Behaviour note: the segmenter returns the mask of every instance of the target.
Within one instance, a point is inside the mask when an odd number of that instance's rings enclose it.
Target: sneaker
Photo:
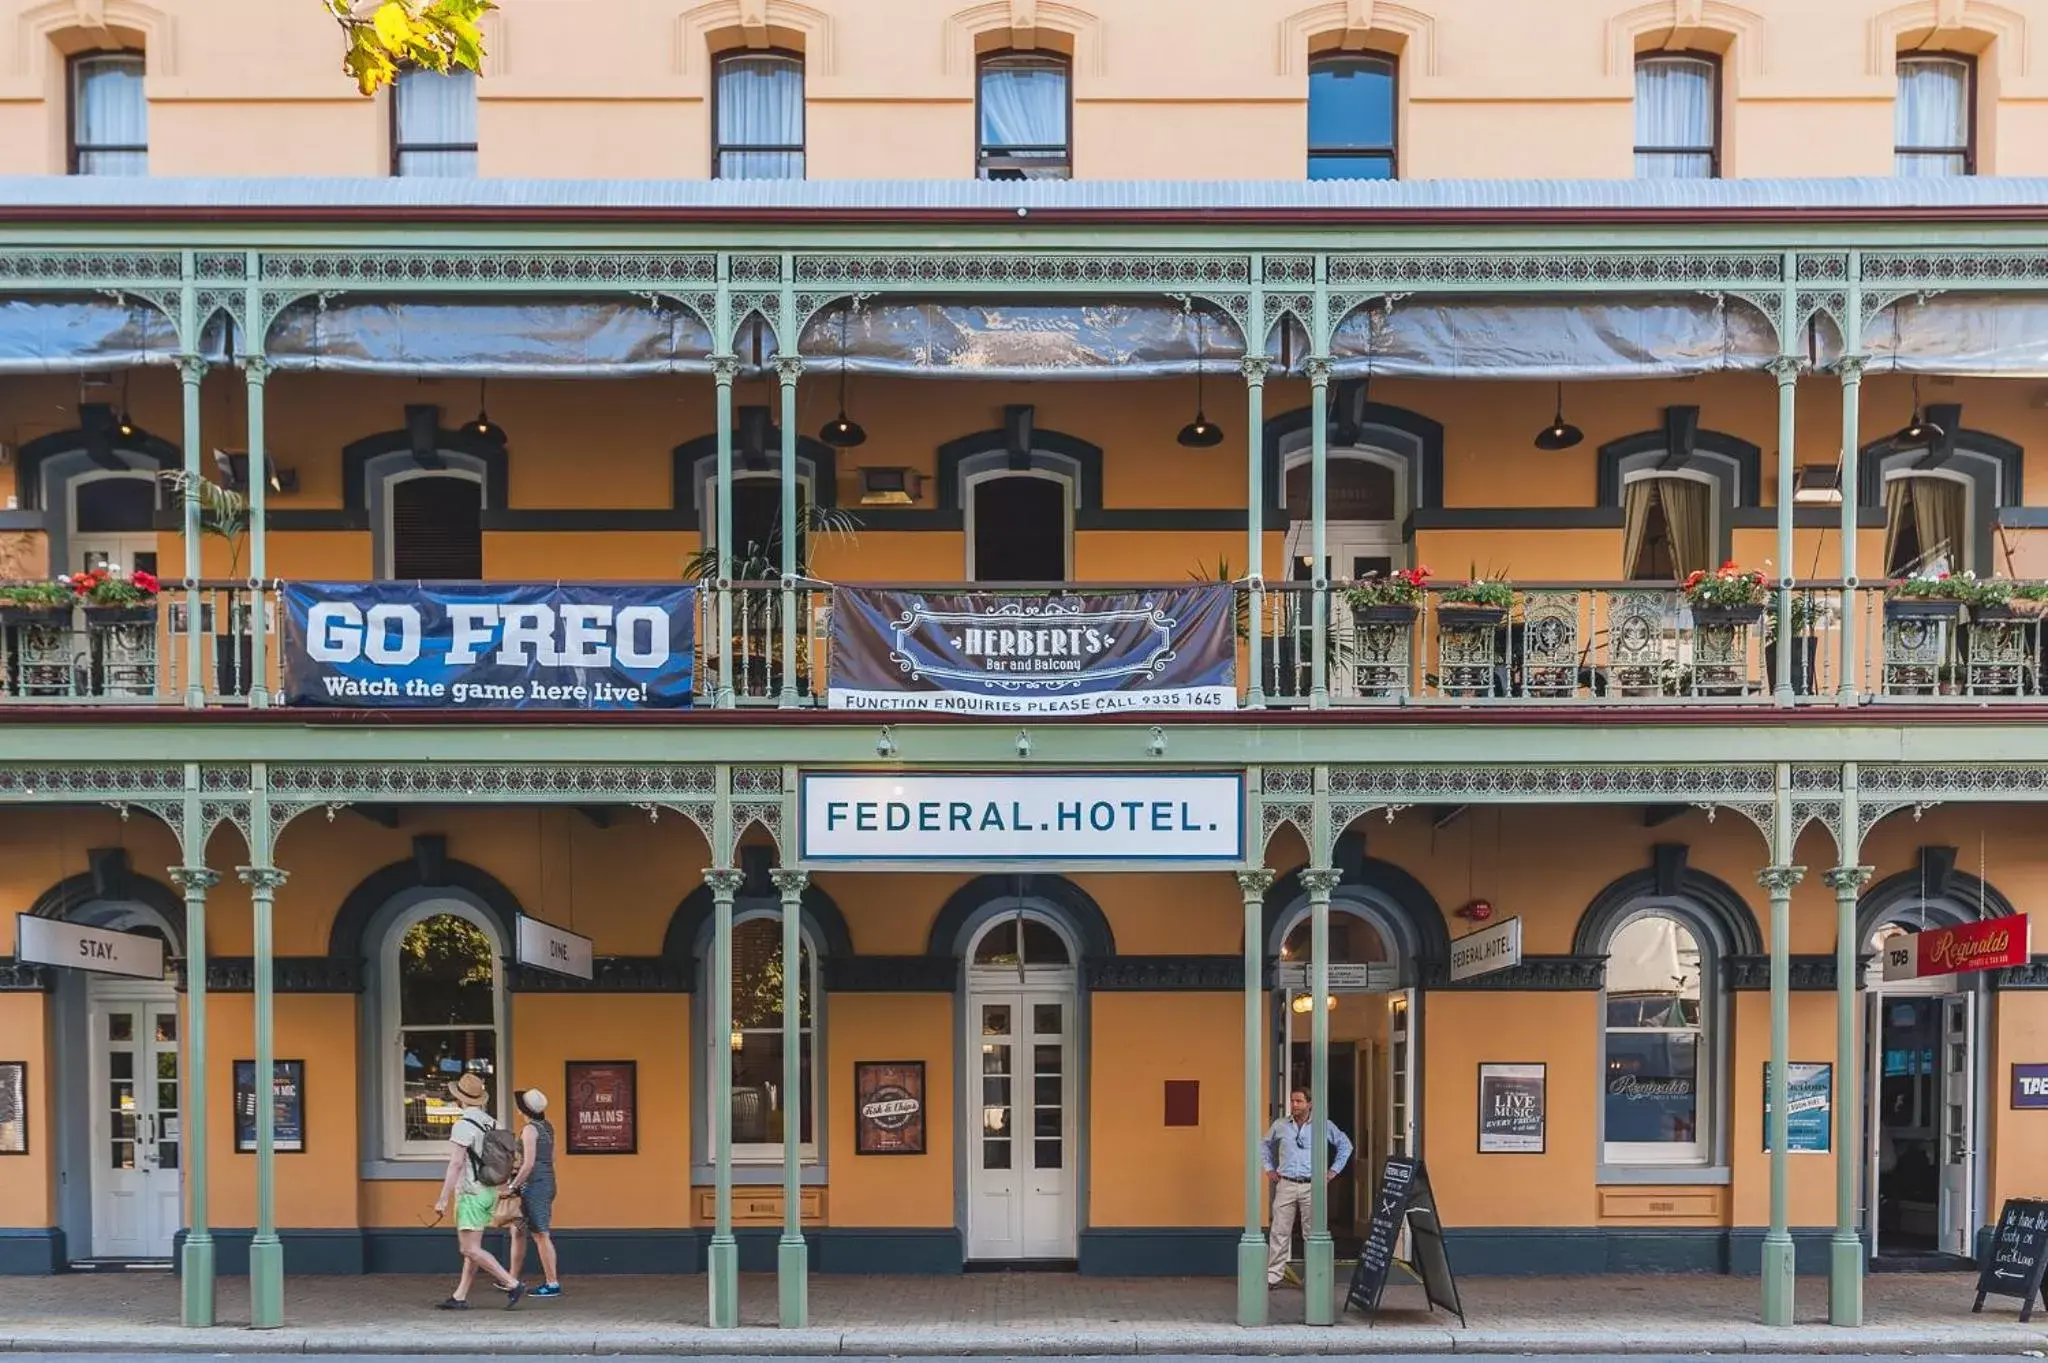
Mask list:
[[[451,1297],[436,1305],[434,1309],[447,1311],[468,1310],[469,1306],[468,1301]]]
[[[1298,1287],[1302,1285],[1302,1279],[1299,1272],[1290,1264],[1284,1271],[1284,1281],[1290,1286]]]
[[[550,1298],[560,1296],[563,1290],[559,1284],[545,1284],[532,1290],[530,1294],[537,1298]]]
[[[513,1309],[525,1294],[527,1289],[522,1282],[509,1289],[505,1289],[506,1301],[506,1309]]]

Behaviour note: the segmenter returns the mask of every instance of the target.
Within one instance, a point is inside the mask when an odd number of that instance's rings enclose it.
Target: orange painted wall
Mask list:
[[[954,1147],[958,1101],[954,1084],[956,1028],[952,995],[838,994],[829,1003],[828,1036],[831,1096],[828,1111],[831,1175],[828,1209],[834,1225],[880,1227],[949,1227],[955,1224]],[[923,1060],[925,1065],[927,1140],[924,1155],[860,1156],[855,1154],[854,1063],[869,1060]]]
[[[1733,1085],[1729,1145],[1733,1224],[1746,1227],[1769,1223],[1769,1157],[1764,1151],[1764,1067],[1769,1058],[1769,995],[1761,990],[1736,993],[1732,999],[1728,1082]],[[1832,1225],[1834,1218],[1834,1151],[1826,1154],[1802,1153],[1791,1155],[1789,1223],[1794,1226]],[[1830,993],[1799,992],[1791,995],[1789,1052],[1792,1063],[1835,1061],[1834,996]]]
[[[1242,1103],[1243,999],[1236,993],[1100,992],[1090,1000],[1090,1226],[1219,1226],[1241,1222],[1244,1161]],[[1199,1085],[1199,1124],[1190,1128],[1164,1125],[1164,1085],[1167,1080],[1195,1080]]]
[[[0,993],[0,1060],[27,1061],[27,1152],[19,1156],[0,1157],[0,1226],[43,1228],[55,1221],[56,1167],[54,1124],[55,1083],[51,1061],[52,1044],[46,996],[39,993]]]
[[[2011,1107],[2012,1068],[2015,1063],[2039,1063],[2048,1056],[2048,1002],[2033,991],[2004,991],[1996,996],[1991,1034],[1993,1038],[1988,1130],[1980,1134],[1980,1146],[1990,1152],[1990,1195],[1982,1219],[1991,1221],[2005,1198],[2037,1197],[2048,1190],[2048,1179],[2043,1172],[2048,1151],[2048,1114],[2038,1110],[2016,1111]]]

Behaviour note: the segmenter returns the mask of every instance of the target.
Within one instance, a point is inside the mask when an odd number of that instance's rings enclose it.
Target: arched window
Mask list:
[[[1674,913],[1652,910],[1625,920],[1608,938],[1603,1043],[1603,1162],[1609,1164],[1703,1165],[1713,1157],[1715,991],[1709,977],[1715,965],[1694,925]]]
[[[393,85],[392,126],[392,174],[401,177],[470,178],[477,174],[478,142],[476,73],[458,67],[444,73],[412,68],[401,70]]]
[[[1309,66],[1307,179],[1397,179],[1398,62],[1394,57],[1375,53],[1336,53],[1312,59]]]
[[[385,1159],[445,1159],[448,1131],[460,1112],[445,1090],[464,1073],[474,1073],[489,1087],[497,1112],[504,1113],[503,1076],[505,1072],[503,946],[488,916],[461,900],[427,899],[397,913],[383,931],[376,984],[382,1054],[391,1058],[379,1076],[379,1114]]]
[[[1049,922],[1029,914],[996,920],[975,943],[971,963],[977,967],[1073,967],[1073,957],[1065,939]]]
[[[986,55],[979,62],[977,83],[978,177],[989,180],[1066,179],[1072,176],[1071,109],[1071,69],[1067,57],[1049,52],[1002,51]]]
[[[965,479],[967,535],[970,579],[978,583],[1059,583],[1070,579],[1074,496],[1073,481],[1055,470],[1014,471],[998,468],[969,474]]]
[[[1718,525],[1715,484],[1704,477],[1677,474],[1662,476],[1645,474],[1629,477],[1624,485],[1624,570],[1629,580],[1680,581],[1694,571],[1710,570],[1717,559]]]
[[[1975,174],[1975,61],[1970,57],[1944,53],[1913,53],[1900,55],[1897,65],[1898,86],[1895,107],[1895,176],[1906,178],[1965,176]]]
[[[145,57],[137,51],[87,53],[70,59],[70,111],[68,171],[73,175],[148,175],[147,101],[145,90]]]
[[[1714,178],[1720,174],[1719,60],[1708,53],[1657,53],[1639,55],[1635,69],[1635,171],[1637,179]]]
[[[1962,474],[1888,472],[1884,483],[1886,523],[1885,550],[1887,576],[1902,577],[1929,571],[1961,572],[1975,568],[1971,480]]]
[[[154,573],[159,565],[154,517],[159,503],[161,483],[152,472],[95,470],[72,479],[68,485],[70,534],[68,548],[70,563],[66,571],[89,571],[100,567],[125,575],[139,570]]]
[[[784,1047],[782,1024],[783,970],[782,924],[777,910],[765,908],[738,913],[733,928],[733,1012],[731,1032],[725,1037],[707,1036],[707,1046],[727,1045],[732,1053],[732,1155],[737,1162],[778,1163],[782,1160]],[[815,1009],[819,986],[816,952],[807,930],[801,938],[799,987],[800,1064],[804,1090],[798,1133],[804,1161],[815,1163],[818,1098]],[[707,1051],[705,1073],[711,1073],[711,1056]]]
[[[795,180],[805,179],[805,98],[803,57],[795,53],[742,51],[717,57],[714,84],[714,126],[713,177],[722,179]]]

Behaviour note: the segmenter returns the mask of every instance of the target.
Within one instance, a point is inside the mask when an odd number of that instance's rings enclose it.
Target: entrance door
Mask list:
[[[164,988],[138,989],[131,984],[94,980],[89,987],[92,1219],[92,1255],[104,1259],[168,1259],[181,1221],[181,1167],[179,1015],[175,994]]]
[[[1973,1156],[1977,1147],[1974,1118],[1975,1071],[1973,1049],[1976,997],[1973,993],[1947,996],[1939,1001],[1942,1016],[1940,1145],[1941,1149],[1940,1227],[1942,1253],[1972,1257],[1978,1220],[1975,1204],[1975,1172]]]
[[[66,573],[104,569],[125,577],[139,570],[155,574],[158,565],[157,538],[153,523],[157,502],[157,482],[151,474],[103,472],[84,476],[70,482],[71,512],[70,562],[63,569]]]
[[[1885,993],[1870,997],[1868,1018],[1871,1151],[1867,1186],[1875,1192],[1866,1202],[1866,1216],[1873,1235],[1873,1254],[1889,1258],[1931,1255],[1972,1256],[1976,1226],[1974,1144],[1975,1075],[1974,1048],[1975,997],[1971,994]]]
[[[977,1261],[1064,1260],[1076,1258],[1077,1236],[1074,1005],[1071,991],[992,992],[977,989],[970,998],[970,1025],[979,1042],[981,1115],[978,1140],[971,1142],[966,1257]]]

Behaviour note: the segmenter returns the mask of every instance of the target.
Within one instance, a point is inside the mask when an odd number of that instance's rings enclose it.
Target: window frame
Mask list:
[[[459,898],[430,897],[408,905],[392,916],[382,932],[375,960],[379,974],[375,1052],[384,1058],[376,1076],[378,1149],[375,1158],[388,1163],[446,1163],[447,1141],[410,1141],[404,1134],[404,1069],[402,1055],[402,985],[398,958],[405,936],[414,925],[447,914],[469,922],[485,934],[492,949],[495,1062],[500,1068],[488,1084],[493,1115],[503,1123],[506,1113],[505,1075],[510,1072],[505,944],[492,917]]]
[[[419,465],[407,451],[381,457],[392,459],[392,466],[379,469],[372,460],[368,481],[376,516],[374,526],[377,581],[401,581],[395,576],[396,538],[394,490],[399,484],[423,478],[453,477],[476,483],[480,490],[480,510],[491,511],[489,473],[482,461],[470,456],[442,450],[443,468],[429,468]]]
[[[1053,50],[1002,48],[978,54],[975,66],[975,178],[981,180],[1007,179],[1029,180],[1028,170],[1049,168],[1051,161],[1017,156],[1018,147],[1009,147],[997,155],[984,141],[983,105],[987,75],[991,67],[1007,62],[1023,65],[1038,63],[1059,69],[1064,82],[1063,142],[1059,144],[1061,176],[1037,178],[1074,178],[1074,96],[1073,59],[1068,55]],[[1015,171],[1016,175],[993,176],[990,170]],[[1053,150],[1049,147],[1022,147],[1025,152]]]
[[[1025,469],[1013,469],[1003,463],[963,472],[961,479],[963,536],[965,550],[964,581],[977,582],[976,566],[978,554],[976,524],[977,488],[981,484],[1011,477],[1028,477],[1055,482],[1062,490],[1064,583],[1074,582],[1076,515],[1076,502],[1079,486],[1078,479],[1064,469],[1035,466]],[[995,583],[997,587],[1014,584]]]
[[[1314,54],[1309,59],[1307,69],[1309,79],[1308,92],[1304,105],[1308,124],[1313,125],[1313,80],[1317,67],[1341,61],[1380,61],[1388,67],[1390,80],[1389,141],[1385,148],[1354,146],[1320,148],[1311,140],[1307,145],[1305,176],[1308,168],[1319,158],[1352,159],[1366,160],[1383,157],[1388,167],[1387,180],[1398,180],[1400,176],[1399,145],[1400,141],[1401,75],[1398,55],[1373,49],[1355,51],[1335,50]]]
[[[1959,155],[1963,158],[1962,176],[1970,177],[1978,174],[1978,67],[1975,55],[1944,50],[1899,52],[1895,62],[1895,78],[1908,65],[1942,62],[1960,65],[1963,73],[1963,101],[1966,119],[1965,133],[1966,143],[1961,147],[1902,146],[1898,145],[1896,120],[1898,99],[1895,86],[1894,178],[1897,176],[1897,158],[1904,155],[1924,156]]]
[[[1710,147],[1645,146],[1632,142],[1632,157],[1647,155],[1676,157],[1706,155],[1709,159],[1708,179],[1723,179],[1724,105],[1725,65],[1721,54],[1699,49],[1659,49],[1636,54],[1632,75],[1632,80],[1645,64],[1672,63],[1687,61],[1706,63],[1711,73],[1710,107],[1712,112]],[[1632,96],[1632,118],[1640,100]],[[1634,178],[1644,178],[1636,171]]]
[[[66,142],[66,174],[73,176],[85,174],[80,168],[80,157],[86,154],[111,153],[141,154],[146,159],[149,152],[146,121],[143,144],[82,144],[79,140],[80,118],[83,108],[80,73],[87,66],[112,60],[133,61],[141,70],[142,79],[147,80],[147,53],[143,49],[107,48],[79,52],[68,57],[66,63],[67,97]],[[147,97],[145,91],[145,121],[147,117]]]
[[[793,179],[800,181],[808,179],[808,70],[804,52],[785,48],[748,49],[739,47],[713,54],[709,105],[711,158],[710,179],[754,180],[772,177],[730,176],[723,173],[723,159],[727,153],[742,154],[750,153],[795,154],[799,162],[799,172]],[[776,57],[794,64],[799,76],[798,123],[799,141],[793,145],[782,144],[722,143],[720,139],[720,122],[722,79],[726,66],[733,61]]]
[[[1614,921],[1601,940],[1600,953],[1610,956],[1615,939],[1630,926],[1648,919],[1666,919],[1680,926],[1692,937],[1700,958],[1699,1023],[1695,1057],[1695,1140],[1685,1143],[1683,1155],[1672,1153],[1680,1143],[1616,1141],[1607,1134],[1609,1032],[1672,1033],[1682,1029],[1611,1028],[1607,1016],[1612,987],[1604,972],[1599,1000],[1597,1121],[1600,1183],[1635,1181],[1667,1182],[1704,1181],[1723,1181],[1728,1168],[1726,1099],[1728,1088],[1725,1053],[1728,1028],[1724,952],[1719,937],[1698,914],[1666,899],[1642,903]]]
[[[798,1030],[810,1053],[810,1080],[802,1112],[811,1116],[811,1139],[799,1142],[799,1165],[803,1168],[820,1167],[825,1115],[823,1111],[824,1075],[821,1060],[824,1022],[822,964],[818,942],[807,917],[799,917],[800,951],[808,960],[807,970],[811,1020],[809,1026]],[[766,1143],[732,1143],[732,1161],[735,1166],[780,1166],[783,1162],[783,1144],[780,1140]],[[704,1026],[706,1052],[702,1058],[702,1110],[708,1115],[712,1109],[711,1085],[716,1063],[716,1045],[730,1047],[730,1031],[719,1037],[709,1025]],[[732,925],[734,931],[748,921],[767,920],[777,926],[777,946],[780,950],[781,909],[777,903],[765,902],[758,906],[735,909]],[[713,962],[713,944],[707,941],[702,958],[708,993]],[[705,1154],[707,1163],[715,1153],[715,1136],[707,1127]],[[781,1034],[779,1013],[774,1028],[745,1029],[756,1034]]]
[[[400,68],[392,82],[388,117],[390,176],[394,178],[466,178],[452,177],[407,176],[402,169],[404,154],[409,153],[467,153],[474,157],[480,157],[480,141],[469,143],[407,143],[402,139],[400,103],[402,83],[409,77],[426,76],[446,78],[445,74],[414,67]],[[470,85],[473,103],[476,98],[475,77],[472,73]],[[477,178],[474,165],[468,178]]]

